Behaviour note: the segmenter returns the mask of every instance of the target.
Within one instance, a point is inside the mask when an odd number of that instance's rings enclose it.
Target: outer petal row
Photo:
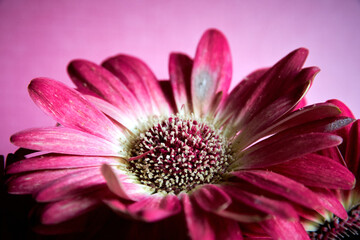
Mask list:
[[[208,112],[210,106],[214,101],[218,93],[227,94],[230,85],[232,73],[232,69],[230,49],[226,39],[222,33],[216,30],[212,29],[205,32],[200,41],[196,53],[191,78],[191,97],[195,114],[201,115]]]
[[[159,82],[146,64],[137,58],[125,55],[118,55],[104,61],[102,65],[120,79],[135,96],[145,111],[149,114],[160,113],[164,114],[171,112],[170,107],[166,98],[162,90]]]
[[[100,137],[115,143],[124,136],[119,129],[103,114],[93,105],[88,101],[78,92],[57,81],[41,78],[39,78],[32,81],[29,86],[29,93],[34,102],[45,112],[55,119],[61,125]]]
[[[42,151],[54,152],[68,154],[102,156],[121,156],[122,148],[102,138],[74,129],[62,127],[53,127],[51,128],[44,128],[25,130],[15,134],[10,139],[13,144],[20,147]]]

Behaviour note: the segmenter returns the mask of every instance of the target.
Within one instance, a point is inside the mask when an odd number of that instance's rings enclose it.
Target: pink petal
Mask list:
[[[337,162],[343,166],[344,166],[348,165],[346,164],[341,152],[340,153],[339,146],[336,147],[334,147],[321,150],[317,152],[318,154],[329,158]],[[341,146],[344,144],[342,143],[340,146]]]
[[[107,101],[113,105],[117,106],[122,114],[135,114],[140,110],[140,106],[135,97],[122,81],[121,81],[106,69],[96,64],[86,60],[74,60],[69,64],[68,69],[69,75],[80,91],[83,89],[92,91],[98,96]]]
[[[95,135],[113,142],[117,142],[119,138],[123,136],[117,127],[113,123],[78,92],[68,87],[62,83],[52,80],[43,78],[39,78],[32,81],[29,86],[29,93],[34,102],[45,112],[54,118],[58,122],[64,126]]]
[[[353,122],[353,119],[345,117],[330,117],[317,120],[309,122],[289,128],[287,128],[286,124],[280,127],[281,132],[277,133],[271,127],[263,132],[259,133],[258,135],[252,136],[243,136],[246,134],[246,130],[237,135],[233,142],[233,148],[238,149],[243,149],[247,147],[251,142],[247,139],[251,139],[254,141],[270,135],[276,133],[276,134],[254,146],[253,149],[254,150],[267,144],[271,142],[276,142],[296,136],[304,135],[312,133],[319,133],[324,132],[326,133],[333,132]],[[292,122],[293,125],[297,123]],[[290,119],[290,123],[293,119]]]
[[[107,206],[111,208],[111,210],[121,216],[128,217],[129,215],[128,211],[127,210],[127,204],[126,202],[125,204],[123,199],[116,198],[113,198],[109,199],[103,199],[103,201]]]
[[[99,198],[81,196],[81,197],[72,198],[48,204],[42,214],[41,219],[42,224],[57,224],[76,217],[92,210],[98,206],[101,203]]]
[[[246,224],[242,223],[241,225],[241,229],[246,240],[262,240],[267,239],[271,240],[272,238],[269,237],[266,233],[259,225],[260,224],[251,224],[253,223]]]
[[[335,189],[339,188],[344,189],[350,189],[354,186],[355,178],[348,169],[339,163],[327,157],[316,154],[308,154],[299,158],[273,166],[269,169],[275,172],[282,174],[308,186],[328,188],[331,189]]]
[[[301,134],[289,137],[277,139],[271,137],[252,146],[241,153],[238,163],[240,169],[263,168],[291,160],[299,157],[308,153],[335,146],[341,143],[342,139],[338,136],[326,133],[309,133],[305,134]]]
[[[246,208],[248,208],[246,212],[243,211],[243,204],[238,202],[234,203],[236,204],[231,204],[229,208],[228,209],[217,212],[215,213],[220,216],[234,220],[241,223],[255,223],[263,220],[267,218],[268,218],[268,214],[261,211],[257,209],[246,206]]]
[[[346,150],[349,139],[348,139],[350,131],[351,125],[348,125],[336,131],[336,134],[342,137],[343,139],[343,143],[339,146],[338,147],[342,154],[344,155],[346,154]],[[339,108],[341,112],[341,116],[348,117],[354,119],[355,119],[355,117],[349,108],[342,102],[338,100],[334,99],[332,100],[328,100],[327,102],[335,105]]]
[[[291,221],[277,217],[276,218],[275,216],[270,219],[262,222],[260,223],[262,227],[273,239],[282,240],[310,240],[310,239],[307,233],[299,221]]]
[[[262,110],[247,124],[242,128],[244,128],[235,140],[234,143],[242,148],[259,139],[265,136],[267,129],[272,127],[272,125],[286,113],[290,111],[297,103],[308,89],[310,82],[307,82],[306,84],[296,89],[288,94],[285,94],[277,99],[272,103],[267,106]],[[237,126],[236,129],[240,129],[241,126]]]
[[[238,115],[244,106],[251,95],[255,90],[259,83],[259,80],[262,76],[269,68],[265,68],[261,69],[255,71],[250,74],[238,84],[230,93],[225,100],[222,106],[219,110],[219,118],[223,122],[230,118]]]
[[[226,39],[222,33],[214,29],[210,29],[204,33],[198,45],[194,61],[193,71],[191,77],[191,90],[194,112],[201,115],[207,112],[207,108],[212,102],[215,95],[219,92],[222,92],[226,95],[230,85],[232,74],[232,67],[230,49]]]
[[[267,72],[263,74],[255,90],[247,101],[245,106],[242,109],[240,126],[244,125],[247,123],[262,109],[270,103],[271,103],[289,89],[291,89],[294,85],[297,86],[295,79],[296,75],[300,72],[302,65],[303,65],[308,54],[308,49],[300,48],[290,53],[282,59],[271,68]]]
[[[293,85],[288,87],[289,89],[284,90],[283,94],[276,98],[271,102],[267,103],[267,104],[263,109],[259,110],[257,114],[246,124],[242,126],[243,119],[243,114],[240,114],[238,121],[237,129],[243,129],[242,134],[242,140],[247,139],[245,143],[239,144],[243,146],[252,141],[250,140],[255,140],[267,135],[266,132],[269,131],[268,128],[272,128],[274,124],[285,114],[289,112],[296,107],[296,106],[310,88],[311,82],[314,77],[319,71],[319,69],[315,67],[303,69],[297,74],[293,81]]]
[[[139,74],[137,69],[133,69],[127,62],[122,59],[121,55],[107,59],[101,65],[107,69],[117,77],[118,77],[120,81],[124,83],[124,84],[134,95],[139,103],[143,106],[143,110],[151,114],[152,107],[152,103],[150,94],[146,85],[143,80]]]
[[[54,127],[50,128],[44,128],[25,130],[15,134],[10,139],[13,144],[20,147],[42,151],[55,152],[60,153],[71,154],[86,155],[119,156],[122,150],[120,146],[117,146],[106,140],[84,132],[73,129],[61,127]]]
[[[215,234],[207,218],[203,215],[201,210],[197,206],[192,203],[188,195],[183,193],[182,198],[182,202],[184,210],[186,220],[189,231],[190,234],[193,239],[215,239]]]
[[[118,122],[120,127],[124,130],[133,130],[137,125],[137,118],[135,117],[145,117],[143,111],[139,111],[136,115],[126,114],[118,108],[111,104],[97,97],[96,97],[89,95],[84,96],[99,109],[99,110],[112,119]]]
[[[331,99],[333,100],[329,100],[326,102],[336,105],[341,111],[341,115],[347,117],[349,117],[355,119],[355,116],[354,115],[348,107],[342,102],[336,99]]]
[[[76,168],[80,168],[96,166],[100,166],[105,163],[111,165],[119,165],[122,160],[118,158],[114,157],[82,156],[72,156],[64,155],[48,154],[19,161],[12,164],[7,167],[7,173],[10,174],[19,173],[29,171],[40,170],[61,169]]]
[[[303,98],[302,98],[298,104],[296,106],[294,110],[297,110],[303,108],[307,106],[307,101],[305,97]]]
[[[339,201],[339,196],[332,191],[322,188],[313,188],[312,190],[314,191],[319,198],[321,202],[323,207],[327,210],[330,211],[339,217],[343,219],[347,219],[348,215],[344,207]]]
[[[59,178],[55,181],[48,185],[43,188],[36,194],[35,199],[40,202],[44,202],[57,201],[76,196],[82,193],[94,191],[95,189],[98,190],[101,184],[101,188],[106,188],[105,180],[101,174],[99,168],[94,168],[92,169],[88,169],[69,175]]]
[[[169,105],[171,110],[171,113],[177,113],[178,111],[176,105],[176,104],[172,87],[170,80],[160,80],[159,83],[163,93],[164,93],[165,98]]]
[[[163,197],[161,196],[152,196],[144,199],[132,204],[128,207],[128,211],[132,214],[138,216],[142,220],[148,222],[152,222],[161,220],[167,218],[176,214],[180,213],[181,207],[180,201],[177,196],[173,195],[168,195]]]
[[[28,194],[35,193],[48,184],[59,178],[60,178],[69,174],[73,174],[77,172],[82,171],[82,169],[68,169],[64,170],[50,170],[33,172],[19,175],[12,176],[8,181],[7,185],[8,187],[8,192],[12,194]]]
[[[191,93],[191,74],[193,62],[191,58],[186,55],[179,53],[171,53],[169,61],[169,70],[170,80],[173,91],[176,104],[178,111],[182,108],[183,105],[192,112],[192,105],[191,107],[192,102]]]
[[[193,201],[192,203],[190,199],[187,194],[182,194],[182,202],[184,210],[186,220],[190,235],[192,239],[202,239],[206,240],[219,239],[243,239],[241,233],[238,223],[236,221],[218,216],[204,211],[198,206]]]
[[[138,200],[144,195],[141,191],[140,187],[136,184],[134,183],[130,183],[122,181],[121,177],[126,178],[127,176],[119,174],[116,173],[112,167],[106,164],[102,164],[101,171],[103,175],[110,190],[118,196],[126,200],[134,200],[132,201]]]
[[[310,105],[284,116],[284,118],[271,126],[267,131],[267,134],[275,132],[279,132],[292,127],[300,126],[307,123],[317,121],[322,119],[335,117],[340,115],[340,111],[338,107],[332,104],[326,103],[320,103],[318,104]]]
[[[253,223],[258,222],[265,219],[269,217],[269,216],[268,212],[265,212],[255,207],[253,207],[233,198],[231,198],[231,202],[229,206],[225,209],[221,210],[215,212],[216,214],[226,218],[232,219],[243,224],[246,223]],[[237,182],[237,187],[242,190],[243,190],[247,188],[243,186],[245,185],[238,186]],[[226,188],[222,188],[225,190],[226,192]],[[225,187],[228,185],[224,185]],[[231,194],[226,194],[229,195]]]
[[[360,170],[360,126],[359,122],[360,120],[356,120],[358,121],[354,122],[350,130],[346,152],[345,156],[345,160],[348,165],[349,170],[358,178],[359,178]],[[357,183],[357,188],[359,187],[359,183]]]
[[[217,211],[222,210],[228,207],[231,203],[231,199],[222,189],[215,185],[205,185],[200,188],[194,191],[194,192],[191,197],[193,197],[199,206],[206,211]]]
[[[264,144],[267,142],[274,142],[278,141],[282,139],[290,138],[297,135],[303,135],[311,133],[332,133],[353,122],[353,119],[345,117],[339,116],[341,117],[331,117],[322,119],[315,121],[305,123],[305,124],[286,129],[284,125],[285,130],[281,131],[281,132],[271,136],[271,138],[264,140]],[[265,136],[273,133],[272,132],[268,132]],[[243,148],[246,146],[239,146]]]
[[[154,75],[147,65],[139,59],[130,56],[124,55],[117,55],[117,56],[107,59],[102,65],[120,79],[130,90],[135,96],[142,105],[144,110],[151,114],[151,108],[156,112],[165,113],[169,111],[169,106],[167,101],[161,89],[159,82]]]
[[[310,81],[312,85],[312,83],[315,77],[320,71],[321,70],[317,67],[308,67],[301,69],[301,71],[295,77],[293,85],[291,86],[287,89],[285,89],[285,92],[290,92],[293,88],[297,88],[297,87],[306,83]]]
[[[241,188],[235,185],[224,185],[223,189],[231,198],[235,206],[237,204],[243,208],[247,206],[251,207],[271,216],[277,216],[291,220],[298,219],[297,213],[292,206],[288,203],[284,201],[280,201],[271,199],[262,195],[255,194],[241,190]],[[242,212],[239,213],[242,214]],[[236,213],[238,212],[233,212]]]
[[[231,173],[236,177],[250,183],[255,186],[277,195],[282,196],[292,201],[309,208],[316,208],[321,205],[319,200],[315,194],[311,190],[307,188],[303,185],[297,182],[279,174],[272,172],[268,171],[256,170],[248,170],[244,171],[238,171]]]

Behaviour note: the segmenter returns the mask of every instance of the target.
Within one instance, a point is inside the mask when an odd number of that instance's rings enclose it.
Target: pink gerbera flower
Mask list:
[[[326,155],[348,167],[351,172],[355,175],[357,181],[354,189],[350,190],[333,190],[332,194],[340,200],[348,214],[348,218],[342,218],[330,212],[325,212],[325,214],[314,214],[305,218],[304,223],[305,226],[309,232],[309,236],[314,240],[321,239],[337,240],[338,239],[359,239],[360,233],[360,162],[360,123],[358,119],[355,122],[336,132],[345,140],[340,146],[322,151],[322,155]],[[349,108],[341,102],[337,100],[330,100],[329,102],[338,106],[342,111],[342,115],[348,117],[355,118]]]
[[[309,51],[302,48],[292,52],[272,67],[256,71],[248,76],[229,93],[232,70],[229,46],[223,34],[216,30],[207,30],[201,39],[194,59],[179,53],[171,54],[169,63],[170,81],[159,82],[147,66],[137,58],[121,55],[109,58],[100,66],[85,60],[75,60],[70,63],[68,71],[78,90],[72,89],[59,82],[44,78],[34,79],[29,86],[30,96],[42,110],[56,120],[59,126],[26,130],[11,136],[11,142],[20,147],[40,151],[41,155],[32,156],[9,166],[6,173],[15,174],[8,182],[8,192],[15,194],[32,194],[38,202],[45,203],[41,211],[41,223],[50,226],[60,224],[105,204],[121,216],[158,225],[177,218],[176,224],[167,224],[177,236],[189,236],[194,239],[242,239],[242,235],[250,235],[253,223],[271,236],[278,239],[293,239],[295,234],[300,239],[307,239],[307,234],[298,220],[303,212],[313,210],[321,213],[328,210],[336,214],[344,210],[340,204],[330,204],[325,196],[309,188],[315,180],[318,189],[352,189],[355,177],[341,163],[310,153],[341,144],[341,137],[330,133],[352,122],[351,118],[340,116],[340,108],[330,103],[323,103],[295,110],[319,70],[316,66],[301,69]],[[179,234],[182,224],[186,225],[186,231]],[[294,170],[296,177],[290,175]]]

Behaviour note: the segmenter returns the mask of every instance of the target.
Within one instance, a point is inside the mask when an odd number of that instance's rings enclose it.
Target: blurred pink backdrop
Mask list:
[[[302,0],[252,1],[184,0],[180,1],[162,0],[151,1],[139,0],[126,1],[106,0],[93,1],[87,0],[59,0],[55,1],[43,0],[0,0],[0,110],[1,114],[0,135],[0,154],[4,155],[17,149],[9,143],[9,135],[27,128],[53,125],[54,121],[41,112],[32,102],[27,92],[27,84],[35,77],[44,76],[59,80],[73,86],[66,74],[67,63],[73,58],[83,58],[99,63],[106,58],[121,52],[137,56],[145,61],[153,70],[159,79],[168,79],[168,56],[171,51],[179,51],[194,56],[196,45],[202,34],[207,28],[214,27],[219,29],[227,36],[232,51],[234,70],[232,87],[247,74],[258,68],[272,65],[291,50],[302,46],[311,50],[306,66],[315,65],[322,69],[307,96],[309,103],[319,102],[334,98],[340,99],[351,107],[356,116],[360,117],[359,93],[360,85],[360,0]]]

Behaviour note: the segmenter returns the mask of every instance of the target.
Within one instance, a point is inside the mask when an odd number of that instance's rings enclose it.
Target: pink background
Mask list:
[[[152,1],[138,0],[128,1],[50,0],[0,0],[0,110],[1,114],[0,135],[0,154],[12,153],[16,148],[8,142],[11,134],[26,128],[53,125],[54,121],[41,112],[32,102],[27,92],[27,85],[32,78],[43,76],[50,77],[72,85],[66,73],[66,65],[73,58],[83,58],[99,63],[105,58],[121,52],[137,56],[146,61],[160,79],[168,79],[167,66],[168,56],[171,51],[182,51],[193,57],[198,40],[206,29],[212,27],[220,29],[228,38],[232,52],[234,66],[233,85],[248,73],[257,68],[271,65],[293,49],[303,46],[311,51],[306,65],[318,65],[322,70],[318,75],[308,95],[308,100],[312,103],[334,98],[338,98],[350,106],[357,117],[360,116],[359,94],[360,82],[360,0],[298,0],[256,1],[183,0],[179,1],[163,0]]]

